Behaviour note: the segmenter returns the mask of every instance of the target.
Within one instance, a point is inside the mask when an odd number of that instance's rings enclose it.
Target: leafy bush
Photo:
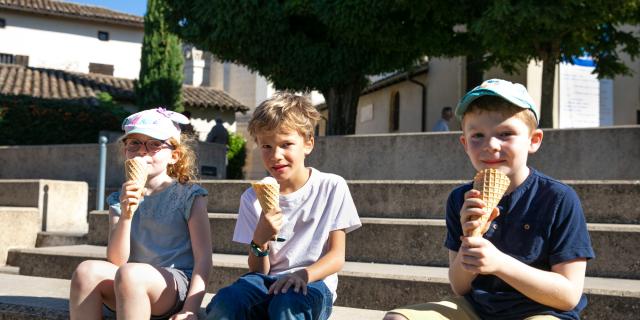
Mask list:
[[[99,131],[104,130],[119,131],[122,121],[128,114],[122,107],[115,104],[107,93],[98,94],[97,103],[78,101],[62,101],[46,100],[22,96],[0,96],[0,145],[31,145],[54,144],[97,143]]]
[[[226,175],[228,179],[243,179],[243,174],[242,170],[244,166],[246,157],[246,152],[245,148],[246,142],[244,138],[236,133],[230,132],[229,135],[227,155],[228,162],[227,167]]]

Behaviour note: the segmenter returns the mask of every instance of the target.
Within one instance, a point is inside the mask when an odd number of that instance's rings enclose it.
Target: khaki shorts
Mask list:
[[[433,302],[403,307],[389,311],[389,313],[396,313],[401,315],[410,320],[442,320],[446,319],[465,320],[482,320],[475,312],[471,304],[463,297],[452,297],[439,302]],[[525,320],[536,320],[559,319],[555,317],[548,315],[539,315],[526,318]]]

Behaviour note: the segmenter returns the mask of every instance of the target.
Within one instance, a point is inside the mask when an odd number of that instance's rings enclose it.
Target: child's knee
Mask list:
[[[269,305],[269,315],[273,318],[280,318],[285,317],[284,315],[304,313],[311,313],[313,308],[312,307],[306,296],[300,293],[295,293],[291,288],[287,293],[274,295]]]
[[[141,288],[141,285],[145,278],[145,270],[142,265],[134,263],[128,263],[119,267],[116,273],[115,278],[115,283],[116,289],[120,288],[135,287]]]
[[[400,314],[391,312],[390,313],[386,313],[384,318],[382,319],[385,320],[407,320],[407,318]]]
[[[90,260],[86,260],[78,265],[73,273],[71,282],[72,286],[77,289],[82,287],[86,285],[91,285],[101,280],[99,276],[98,267],[98,261]]]

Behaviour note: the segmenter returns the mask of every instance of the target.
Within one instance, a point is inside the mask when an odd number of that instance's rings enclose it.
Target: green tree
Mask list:
[[[553,127],[553,96],[556,64],[563,61],[569,62],[572,57],[588,54],[595,59],[597,76],[606,78],[621,74],[629,74],[631,70],[622,62],[619,52],[625,52],[633,58],[638,55],[640,46],[637,36],[624,24],[634,24],[638,23],[640,1],[634,0],[596,0],[590,1],[578,0],[556,1],[515,1],[500,0],[488,2],[480,17],[468,22],[469,37],[477,39],[487,54],[485,57],[487,64],[500,66],[508,72],[512,72],[522,67],[532,59],[543,62],[541,113],[541,127]]]
[[[164,0],[148,0],[146,13],[144,19],[144,34],[141,58],[141,67],[136,89],[137,102],[140,107],[147,108],[162,106],[182,112],[181,99],[181,91],[183,80],[183,60],[180,40],[176,35],[171,33],[164,17],[167,7]]]
[[[324,95],[329,110],[328,135],[355,134],[355,120],[358,100],[362,90],[367,84],[366,76],[408,68],[424,55],[437,56],[452,56],[457,49],[456,38],[465,35],[454,32],[453,26],[463,19],[464,15],[452,13],[457,7],[449,1],[399,1],[365,0],[321,1],[283,1],[167,0],[170,9],[167,16],[182,39],[210,52],[222,60],[244,65],[268,78],[277,89],[287,89],[299,91],[318,90]]]
[[[226,179],[243,179],[243,174],[242,170],[245,164],[246,154],[246,142],[244,138],[240,135],[229,131],[229,136],[227,154],[227,158],[228,162],[226,172]]]

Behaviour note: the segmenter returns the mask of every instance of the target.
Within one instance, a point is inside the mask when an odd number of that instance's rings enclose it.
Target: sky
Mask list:
[[[146,10],[146,0],[63,0],[67,2],[72,2],[82,4],[98,6],[117,11],[140,16],[143,16]]]

